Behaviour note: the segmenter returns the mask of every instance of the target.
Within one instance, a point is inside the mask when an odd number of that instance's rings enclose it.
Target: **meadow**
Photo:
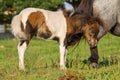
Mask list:
[[[17,48],[18,40],[14,39],[6,40],[0,40],[0,80],[120,80],[120,38],[112,35],[110,34],[108,34],[102,38],[99,42],[98,44],[99,54],[99,69],[93,69],[90,65],[89,67],[89,63],[87,60],[90,55],[90,52],[89,47],[86,41],[85,40],[81,40],[80,44],[75,48],[76,47],[69,47],[67,57],[67,64],[68,69],[63,71],[59,69],[59,48],[57,42],[53,41],[46,41],[34,38],[35,39],[32,39],[26,52],[25,53],[25,64],[26,68],[25,71],[20,71],[18,68],[18,59]]]

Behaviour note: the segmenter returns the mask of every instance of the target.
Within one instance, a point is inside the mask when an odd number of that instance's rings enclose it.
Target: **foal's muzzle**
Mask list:
[[[97,40],[93,41],[95,42],[89,42],[90,48],[94,48],[97,47]]]

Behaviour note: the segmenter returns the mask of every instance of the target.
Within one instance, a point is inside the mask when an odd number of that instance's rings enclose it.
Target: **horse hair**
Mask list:
[[[81,2],[79,6],[77,7],[76,12],[80,13],[81,15],[92,16],[93,14],[93,1],[95,0],[81,0]]]

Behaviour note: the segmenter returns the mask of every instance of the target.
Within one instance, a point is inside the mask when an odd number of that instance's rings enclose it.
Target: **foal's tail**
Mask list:
[[[11,23],[12,32],[17,39],[26,39],[25,32],[22,31],[22,17],[19,13],[19,15],[14,16]]]

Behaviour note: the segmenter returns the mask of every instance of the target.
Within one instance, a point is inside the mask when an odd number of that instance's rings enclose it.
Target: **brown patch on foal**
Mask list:
[[[50,37],[52,34],[49,29],[46,23],[45,17],[43,13],[39,11],[35,12],[32,12],[28,17],[28,21],[30,25],[32,28],[32,30],[36,30],[35,36],[36,35],[37,37],[41,37],[46,39]]]

